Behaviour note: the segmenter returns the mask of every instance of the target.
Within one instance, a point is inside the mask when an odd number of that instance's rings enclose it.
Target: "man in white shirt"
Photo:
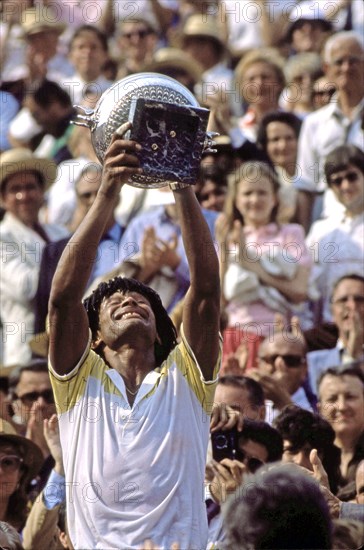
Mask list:
[[[335,148],[327,157],[325,165],[325,175],[329,186],[338,202],[345,212],[339,216],[332,215],[327,219],[319,220],[313,224],[306,240],[307,247],[311,252],[313,262],[310,283],[316,286],[321,296],[321,301],[316,306],[314,325],[332,320],[330,304],[330,300],[335,282],[345,274],[352,273],[363,275],[364,229],[364,152],[352,144]]]
[[[32,356],[28,343],[33,333],[34,321],[34,308],[33,301],[37,288],[42,251],[46,243],[66,236],[68,232],[64,228],[51,224],[41,224],[38,217],[40,209],[44,201],[44,193],[47,188],[56,178],[56,166],[53,161],[34,157],[29,149],[18,148],[2,153],[0,160],[0,192],[2,204],[6,212],[0,224],[0,261],[1,265],[0,278],[0,294],[1,316],[3,326],[4,366],[27,363]]]
[[[71,539],[75,548],[140,548],[148,536],[160,547],[169,548],[175,540],[184,548],[205,548],[207,543],[207,521],[203,496],[204,472],[209,431],[208,417],[212,406],[220,358],[219,339],[220,298],[218,261],[211,236],[192,188],[184,184],[171,184],[177,205],[191,276],[191,285],[184,302],[182,340],[177,346],[175,329],[157,294],[148,287],[131,279],[116,278],[99,286],[83,305],[82,298],[106,223],[123,184],[133,175],[142,173],[136,153],[141,146],[122,137],[130,127],[129,122],[122,127],[123,132],[114,136],[105,155],[102,182],[96,198],[83,222],[76,231],[62,256],[54,277],[49,304],[50,348],[50,372],[57,405],[67,486],[68,522]]]
[[[332,35],[326,42],[323,55],[324,59],[324,70],[327,77],[335,86],[337,91],[328,105],[308,115],[303,122],[299,140],[297,164],[302,172],[299,197],[300,209],[304,208],[309,222],[312,214],[314,220],[319,218],[322,207],[322,194],[326,189],[326,184],[323,167],[327,155],[336,147],[346,144],[353,144],[363,148],[364,138],[362,124],[364,108],[364,54],[363,39],[354,32],[343,32]],[[340,207],[331,194],[326,192],[324,203],[335,205],[336,211],[340,211]],[[316,203],[313,212],[311,207],[313,199]],[[330,210],[324,209],[324,216]],[[320,194],[316,200],[316,193]],[[302,186],[303,181],[307,184]]]

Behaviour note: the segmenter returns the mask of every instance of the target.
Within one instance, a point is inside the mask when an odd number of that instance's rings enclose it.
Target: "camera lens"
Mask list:
[[[215,445],[217,449],[223,449],[227,448],[228,444],[227,437],[224,435],[218,435],[215,440]]]

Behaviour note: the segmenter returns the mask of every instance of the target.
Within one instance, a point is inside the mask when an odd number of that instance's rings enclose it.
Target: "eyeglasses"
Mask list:
[[[124,33],[123,32],[122,37],[127,38],[125,39],[130,40],[134,37],[137,37],[141,39],[143,39],[150,35],[152,31],[147,29],[140,30]]]
[[[30,405],[41,397],[49,404],[55,403],[54,402],[54,397],[52,389],[48,389],[41,392],[34,391],[32,392],[27,393],[21,396],[14,394],[14,399],[18,399],[25,405]]]
[[[7,456],[0,457],[0,464],[1,470],[5,473],[13,473],[19,470],[24,460],[16,455],[5,455]]]
[[[320,96],[318,97],[328,96],[331,98],[336,91],[335,87],[331,89],[323,90],[313,90],[313,96]]]
[[[245,464],[250,473],[255,473],[264,463],[259,459],[251,456],[247,454],[244,450],[240,449],[239,448],[236,452],[235,458],[241,462]]]
[[[329,179],[330,186],[331,185],[332,185],[336,187],[340,187],[343,181],[345,180],[349,182],[350,183],[352,183],[358,180],[359,176],[357,172],[351,171],[353,172],[348,172],[343,176],[339,176],[332,178]]]
[[[333,300],[332,299],[332,303],[336,305],[342,306],[346,304],[349,300],[353,300],[357,305],[363,305],[364,303],[364,296],[358,295],[346,295]]]
[[[363,56],[347,56],[333,60],[332,61],[332,65],[334,65],[338,67],[340,67],[346,62],[351,66],[359,64],[363,60]]]
[[[297,355],[289,354],[284,355],[282,354],[272,354],[274,355],[264,357],[260,357],[261,360],[273,366],[275,362],[278,357],[282,358],[286,365],[290,368],[296,368],[302,365],[304,361],[304,360],[301,356]]]

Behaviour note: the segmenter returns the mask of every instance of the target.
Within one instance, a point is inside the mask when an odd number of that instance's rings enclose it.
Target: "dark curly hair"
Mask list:
[[[329,423],[319,415],[294,405],[288,405],[282,411],[273,421],[273,425],[281,435],[283,440],[288,440],[292,448],[293,452],[298,452],[308,443],[312,449],[315,448],[322,457],[322,463],[328,475],[331,491],[336,494],[341,481],[340,467],[341,455],[340,449],[334,444],[335,436],[335,432]]]
[[[90,296],[83,301],[88,317],[93,340],[95,340],[99,326],[99,313],[101,304],[104,298],[107,298],[116,292],[120,292],[124,293],[131,292],[136,292],[144,296],[149,301],[156,320],[156,327],[161,343],[155,341],[155,356],[158,367],[168,356],[171,351],[177,344],[177,333],[173,323],[163,305],[159,296],[153,289],[134,279],[120,277],[116,277],[106,282],[100,283]],[[101,356],[101,350],[95,348],[95,352]]]

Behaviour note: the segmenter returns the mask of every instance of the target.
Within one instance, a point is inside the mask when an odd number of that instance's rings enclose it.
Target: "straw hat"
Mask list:
[[[182,30],[182,38],[184,39],[190,37],[206,37],[212,39],[217,42],[220,46],[222,50],[226,50],[227,48],[226,42],[222,34],[218,21],[215,17],[211,16],[205,17],[203,18],[201,14],[195,14],[190,16],[189,16]]]
[[[24,482],[27,483],[36,477],[44,461],[42,453],[39,447],[29,439],[17,434],[15,430],[10,423],[1,418],[0,419],[0,443],[8,442],[13,444],[20,448],[23,460],[23,463],[27,470],[24,478]]]
[[[22,11],[22,21],[21,26],[25,37],[42,32],[53,31],[58,35],[62,34],[66,27],[64,23],[57,21],[57,14],[51,14],[50,10],[45,10],[41,5],[39,10],[35,7]]]
[[[144,70],[148,72],[162,72],[167,69],[173,68],[183,71],[187,74],[197,83],[201,78],[203,71],[202,67],[192,56],[178,48],[170,47],[158,49],[153,57],[152,61],[145,66]]]
[[[9,177],[20,172],[29,171],[34,171],[39,173],[43,177],[44,183],[44,189],[46,189],[55,181],[57,174],[57,166],[51,159],[39,158],[35,157],[29,149],[25,148],[14,148],[2,153],[0,157],[0,191],[2,191],[4,181]]]

